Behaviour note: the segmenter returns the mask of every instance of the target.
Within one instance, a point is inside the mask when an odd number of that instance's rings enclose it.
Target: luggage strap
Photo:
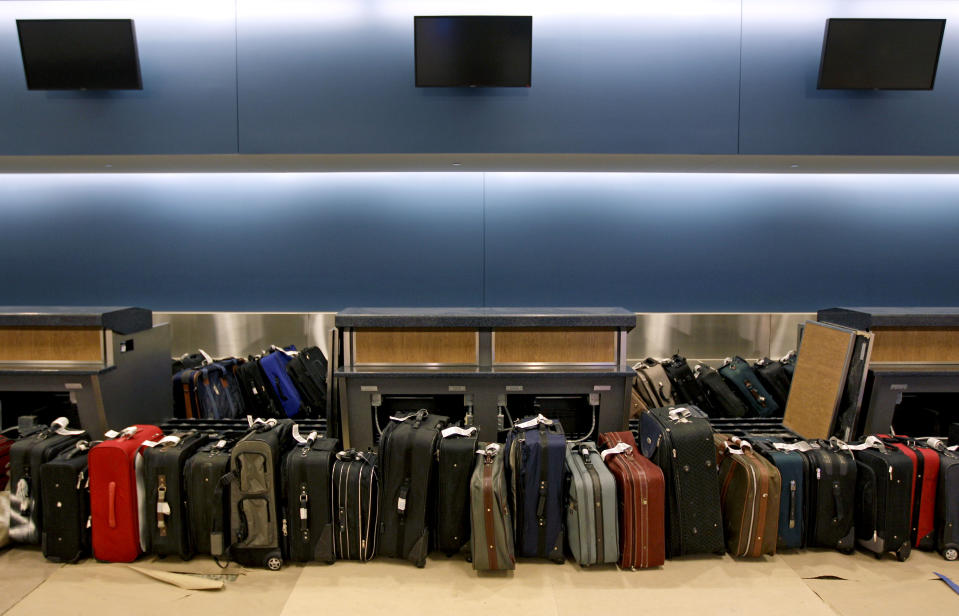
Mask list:
[[[608,449],[603,450],[600,454],[604,462],[609,455],[621,454],[624,453],[628,454],[632,452],[633,447],[624,442],[620,442],[613,447]]]

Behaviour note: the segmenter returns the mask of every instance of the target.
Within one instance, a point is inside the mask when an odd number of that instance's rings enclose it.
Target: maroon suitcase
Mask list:
[[[599,443],[605,450],[600,453],[616,481],[619,495],[620,532],[620,567],[634,569],[661,566],[665,560],[665,484],[662,469],[641,455],[632,434],[628,432],[610,432],[600,434]]]

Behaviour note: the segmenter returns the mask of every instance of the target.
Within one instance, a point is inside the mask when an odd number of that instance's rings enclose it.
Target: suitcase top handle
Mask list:
[[[676,408],[671,408],[668,412],[669,419],[674,422],[681,423],[691,423],[689,419],[691,413],[686,407],[680,407]]]
[[[478,449],[476,453],[484,455],[485,459],[485,463],[491,463],[499,451],[501,446],[497,443],[490,443],[483,449]]]
[[[601,456],[604,462],[609,455],[622,454],[630,454],[633,448],[628,444],[624,442],[620,442],[612,448],[606,449],[601,452]]]
[[[949,446],[940,438],[931,437],[926,440],[926,445],[935,450],[943,452],[955,452],[959,451],[959,445]]]
[[[372,465],[372,462],[368,459],[364,453],[353,449],[341,451],[336,454],[336,459],[343,461],[362,461]]]
[[[553,420],[547,418],[541,414],[538,414],[537,416],[527,421],[516,424],[515,427],[521,429],[526,429],[535,427],[539,425],[550,426],[554,424]]]

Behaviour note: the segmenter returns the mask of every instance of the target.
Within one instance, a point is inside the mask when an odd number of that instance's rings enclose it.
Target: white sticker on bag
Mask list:
[[[463,428],[454,426],[445,429],[441,432],[442,438],[447,438],[453,436],[461,436],[468,437],[473,435],[477,431],[476,427]]]

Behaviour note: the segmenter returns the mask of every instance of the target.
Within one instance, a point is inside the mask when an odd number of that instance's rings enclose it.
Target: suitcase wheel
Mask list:
[[[884,554],[881,552],[875,552],[874,555],[877,560],[881,560]]]
[[[911,548],[910,544],[906,541],[896,552],[896,556],[899,562],[904,562],[908,558],[911,553]]]
[[[265,562],[265,567],[269,570],[273,571],[277,571],[281,569],[283,564],[282,558],[274,553],[274,554],[268,557]]]
[[[959,549],[954,547],[950,547],[943,551],[943,557],[948,561],[954,561],[959,559]]]

